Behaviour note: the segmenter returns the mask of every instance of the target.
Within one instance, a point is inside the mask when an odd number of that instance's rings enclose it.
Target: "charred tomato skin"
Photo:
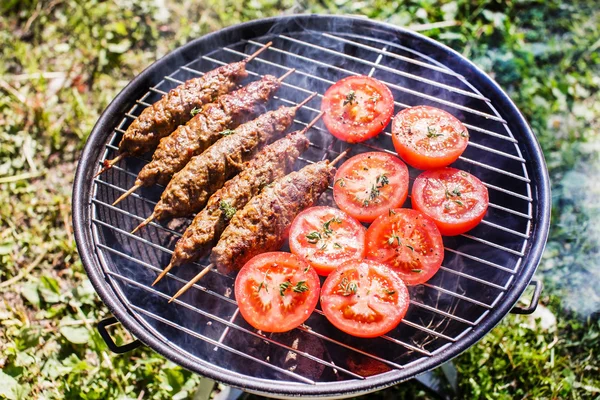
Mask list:
[[[340,166],[334,178],[333,193],[336,204],[343,210],[361,222],[371,222],[381,215],[387,213],[389,209],[400,207],[407,199],[409,184],[409,172],[407,166],[396,156],[382,152],[367,152],[351,157]]]
[[[419,211],[403,208],[392,209],[388,214],[378,217],[367,230],[366,247],[366,255],[367,259],[375,260],[385,264],[398,274],[401,279],[408,285],[417,285],[425,282],[438,272],[444,257],[444,249],[442,237],[434,221]]]
[[[478,178],[468,172],[448,167],[424,172],[417,177],[413,185],[411,199],[412,207],[426,215],[434,221],[443,236],[455,236],[471,230],[481,222],[486,214],[489,203],[489,197],[488,190]]]
[[[365,338],[371,338],[383,335],[394,329],[404,317],[409,305],[409,295],[406,286],[400,278],[384,264],[370,260],[351,260],[341,265],[327,277],[323,285],[321,293],[321,307],[327,319],[337,328],[353,336]]]
[[[453,115],[440,109],[428,106],[417,106],[404,109],[395,116],[392,123],[392,138],[394,146],[399,156],[408,164],[415,168],[423,170],[434,169],[448,166],[459,158],[468,145],[469,135],[467,128]]]
[[[258,255],[249,260],[239,272],[235,282],[235,295],[240,312],[245,320],[255,328],[267,332],[286,332],[295,328],[307,320],[318,303],[320,288],[320,282],[317,274],[313,268],[305,261],[291,253],[281,252],[269,252]]]
[[[394,102],[392,94],[389,88],[381,82],[373,78],[365,76],[352,76],[342,79],[335,83],[325,92],[320,110],[324,112],[323,121],[331,134],[341,140],[351,143],[356,143],[364,141],[378,135],[390,122],[394,109]]]

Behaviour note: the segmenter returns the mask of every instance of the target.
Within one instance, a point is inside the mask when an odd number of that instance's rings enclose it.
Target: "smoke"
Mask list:
[[[600,250],[600,201],[600,185],[597,180],[600,175],[600,158],[596,156],[588,157],[583,156],[575,165],[573,169],[565,173],[554,189],[554,217],[552,233],[541,269],[547,282],[550,286],[558,289],[562,298],[562,304],[567,310],[574,311],[585,318],[591,314],[600,311]],[[600,151],[600,142],[584,144],[588,150]]]

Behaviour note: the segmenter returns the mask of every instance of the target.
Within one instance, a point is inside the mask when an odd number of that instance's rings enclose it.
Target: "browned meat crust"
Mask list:
[[[261,193],[250,200],[243,209],[234,215],[211,254],[211,263],[224,273],[228,273],[239,270],[248,260],[258,254],[279,249],[283,243],[290,225],[299,212],[315,203],[320,195],[324,192],[333,176],[335,169],[328,161],[322,161],[305,167],[299,171],[293,172],[265,187]]]
[[[208,199],[215,191],[222,187],[224,183],[243,169],[245,161],[249,160],[262,146],[283,134],[292,125],[296,107],[280,107],[279,109],[265,113],[254,120],[241,125],[233,131],[231,135],[223,137],[201,154],[192,158],[182,170],[175,174],[167,186],[154,210],[155,218],[160,219],[187,216],[199,211],[205,206]]]
[[[234,89],[237,82],[248,76],[245,68],[246,62],[242,61],[222,66],[214,70],[207,72],[204,76],[189,80],[171,90],[158,101],[145,109],[130,125],[119,143],[119,153],[140,154],[156,149],[161,138],[169,135],[179,126],[192,118],[191,112],[195,108],[200,108],[205,104],[212,102],[219,96],[227,93]]]
[[[177,266],[187,262],[194,262],[209,252],[216,243],[230,220],[224,211],[228,205],[233,212],[244,207],[250,199],[257,195],[264,186],[286,175],[291,171],[296,160],[309,147],[309,141],[303,133],[299,131],[291,134],[275,142],[261,150],[247,165],[241,173],[229,181],[219,190],[211,196],[205,209],[198,213],[177,244],[171,260],[172,266]],[[225,207],[220,207],[223,202]]]
[[[170,135],[162,139],[150,162],[139,173],[136,182],[136,186],[147,186],[157,183],[166,185],[174,174],[182,169],[189,161],[193,157],[201,153],[223,136],[222,132],[235,127],[244,122],[249,120],[261,110],[261,105],[267,102],[276,90],[280,87],[280,83],[274,76],[266,75],[261,80],[253,82],[242,88],[229,94],[220,96],[215,102],[205,105],[200,113],[193,118],[185,125],[181,125]]]

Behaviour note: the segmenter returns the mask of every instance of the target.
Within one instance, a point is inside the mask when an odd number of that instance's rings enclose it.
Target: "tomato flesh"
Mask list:
[[[412,207],[433,219],[442,235],[453,236],[469,231],[479,224],[485,215],[489,202],[488,190],[478,178],[466,172],[453,168],[444,168],[424,172],[417,177],[412,188]]]
[[[443,242],[440,233],[433,220],[421,213],[415,210],[399,208],[391,210],[388,215],[383,215],[376,219],[367,230],[366,247],[366,257],[383,263],[392,268],[407,285],[414,285],[426,282],[438,271],[442,263],[444,255]]]
[[[391,91],[381,82],[373,78],[365,76],[350,76],[335,83],[325,92],[321,108],[324,113],[323,120],[328,130],[336,137],[350,143],[362,142],[379,134],[391,120],[394,108],[394,101]]]
[[[364,245],[366,230],[361,224],[349,215],[338,209],[330,207],[312,207],[300,213],[291,224],[289,239],[290,250],[295,254],[303,258],[313,266],[318,274],[326,276],[341,264],[349,260],[363,258],[365,250]]]
[[[254,327],[265,332],[286,332],[302,324],[312,313],[318,301],[320,288],[320,283],[317,273],[302,259],[292,254],[283,252],[262,253],[248,261],[240,271],[235,281],[235,294],[240,312],[245,320]]]
[[[449,113],[433,107],[425,106],[418,106],[402,110],[395,116],[392,125],[392,138],[395,149],[403,160],[415,168],[424,170],[445,167],[457,160],[467,147],[469,136],[467,129],[459,120]]]
[[[321,305],[326,318],[337,328],[353,336],[368,338],[380,336],[390,331],[396,327],[405,315],[409,304],[408,290],[403,282],[396,274],[383,264],[369,260],[353,260],[345,263],[330,274],[324,283],[321,294]]]
[[[371,222],[380,215],[387,213],[389,209],[399,207],[403,204],[407,197],[409,181],[409,174],[407,166],[398,158],[390,154],[382,152],[370,152],[357,155],[346,161],[338,170],[334,180],[333,191],[335,203],[343,210],[361,222]]]

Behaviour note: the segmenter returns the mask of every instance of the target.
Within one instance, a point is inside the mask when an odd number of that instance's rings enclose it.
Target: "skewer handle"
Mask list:
[[[274,42],[270,41],[264,45],[259,49],[252,54],[247,58],[244,61],[247,63],[251,61],[255,58],[265,50],[273,44],[273,43]]]
[[[304,106],[306,104],[317,95],[317,92],[314,92],[305,99],[294,107],[297,110]]]
[[[170,262],[165,268],[158,276],[154,281],[152,284],[152,286],[153,286],[161,280],[175,265],[174,266],[173,262]]]
[[[143,221],[135,228],[131,231],[131,234],[133,234],[139,230],[140,229],[144,227],[156,218],[156,214],[154,211],[150,216]]]
[[[207,266],[191,280],[178,291],[169,301],[169,303],[170,303],[179,297],[184,293],[198,281],[211,270],[214,266],[213,264],[210,264]]]
[[[140,184],[136,184],[128,190],[119,197],[112,205],[114,206],[126,198],[143,185]]]
[[[324,114],[324,112],[321,112],[301,130],[305,133],[311,128],[312,128]]]
[[[350,150],[351,149],[347,149],[341,153],[332,161],[330,163],[331,166],[335,166],[339,161],[345,157]]]
[[[289,70],[283,75],[279,78],[278,79],[279,82],[281,82],[287,78],[290,75],[296,71],[296,70],[297,69],[293,68]]]

